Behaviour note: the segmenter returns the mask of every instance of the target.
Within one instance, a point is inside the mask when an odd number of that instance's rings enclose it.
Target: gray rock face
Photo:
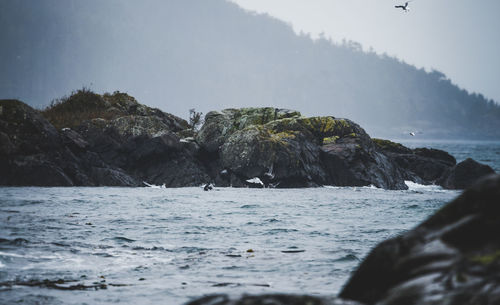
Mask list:
[[[182,143],[175,133],[183,126],[182,121],[172,116],[139,104],[133,100],[126,99],[110,107],[94,93],[92,101],[112,112],[111,119],[96,118],[83,122],[74,129],[63,128],[60,132],[36,111],[19,101],[0,101],[2,109],[0,120],[0,153],[2,157],[0,161],[0,185],[81,186],[134,186],[141,185],[143,181],[170,186],[188,186],[199,185],[210,180],[202,163],[198,161],[191,147]],[[115,118],[119,114],[126,114]]]
[[[211,111],[205,117],[205,122],[196,137],[197,142],[207,151],[211,153],[217,152],[220,147],[231,134],[246,127],[253,125],[261,125],[271,121],[280,119],[300,116],[300,113],[292,110],[271,108],[270,106],[265,108],[253,108],[231,109],[226,109],[221,112]]]
[[[377,246],[362,263],[341,292],[340,297],[356,300],[368,304],[392,305],[403,304],[411,305],[444,304],[456,305],[479,304],[500,304],[500,281],[498,277],[500,270],[500,195],[500,176],[494,175],[485,178],[410,232],[384,242]]]
[[[252,125],[231,135],[221,148],[221,158],[223,167],[245,180],[257,177],[266,183],[279,187],[292,187],[315,186],[326,184],[328,180],[327,175],[321,166],[319,158],[319,147],[313,140],[310,135],[294,131],[280,132],[267,125]]]
[[[476,181],[480,178],[487,175],[494,173],[494,170],[489,166],[481,164],[469,158],[448,169],[438,182],[441,185],[445,188],[450,189],[464,189],[470,187]]]
[[[421,148],[417,148],[412,150],[405,147],[400,144],[386,140],[374,139],[374,142],[378,149],[396,164],[405,179],[422,184],[436,184],[448,189],[464,189],[469,187],[482,177],[493,174],[494,170],[489,166],[478,163],[470,158],[456,165],[456,159],[447,152],[435,149]]]
[[[360,138],[354,136],[350,136],[339,139],[334,143],[327,144],[322,146],[322,159],[331,177],[331,184],[339,186],[362,186],[373,185],[380,188],[389,189],[407,189],[401,170],[384,154],[376,150],[370,139],[365,137]]]
[[[1,171],[0,180],[0,185],[45,186],[102,185],[138,185],[137,181],[121,170],[104,163],[100,157],[94,153],[87,151],[89,145],[77,132],[67,129],[60,133],[38,112],[21,102],[13,100],[0,101],[2,112],[0,116],[0,132],[2,143],[0,167]]]
[[[219,170],[227,170],[230,174],[229,183],[234,186],[244,186],[246,180],[257,177],[267,185],[278,187],[304,187],[324,185],[353,186],[361,186],[374,185],[378,187],[390,189],[407,189],[400,168],[389,158],[375,146],[371,139],[360,126],[349,120],[330,117],[315,117],[307,118],[296,115],[286,117],[292,112],[286,112],[284,116],[274,115],[279,119],[270,119],[273,115],[266,115],[264,119],[260,119],[263,113],[279,114],[281,110],[262,109],[243,109],[244,115],[240,114],[234,109],[217,113],[210,113],[198,137],[200,144],[213,153],[215,158],[220,158],[221,162]],[[207,136],[210,131],[218,131]],[[213,130],[208,126],[216,126]],[[241,118],[246,118],[242,123]]]
[[[455,166],[456,160],[446,152],[430,149],[409,149],[399,144],[384,140],[372,140],[360,126],[350,120],[331,117],[303,117],[296,111],[272,108],[253,108],[231,109],[208,113],[200,131],[196,133],[184,120],[158,110],[139,104],[134,98],[122,93],[99,95],[89,91],[81,90],[42,112],[51,123],[30,107],[18,101],[0,101],[0,155],[4,156],[0,162],[0,185],[122,185],[126,186],[141,185],[142,181],[174,187],[202,185],[211,182],[218,186],[251,187],[311,187],[325,185],[350,186],[374,186],[387,189],[407,189],[404,179],[424,184],[438,183],[448,188],[463,188],[492,170],[470,160]]]

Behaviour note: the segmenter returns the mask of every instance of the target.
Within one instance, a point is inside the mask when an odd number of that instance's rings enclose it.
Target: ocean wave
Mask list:
[[[352,254],[348,254],[340,258],[334,260],[334,262],[345,262],[356,261],[360,261],[360,260],[356,255]]]
[[[405,181],[405,183],[408,187],[408,190],[411,191],[446,191],[441,186],[435,185],[424,185],[416,183],[412,181]]]
[[[127,238],[122,236],[115,236],[117,237],[107,238],[106,238],[101,241],[107,241],[111,240],[115,241],[119,243],[124,243],[122,242],[130,243],[134,242],[137,240]]]
[[[15,245],[17,246],[29,243],[29,241],[23,238],[17,238],[12,240],[1,238],[0,239],[0,244],[3,245]]]
[[[296,229],[280,228],[276,228],[274,229],[273,229],[266,231],[266,236],[267,234],[272,235],[284,233],[288,233],[295,232],[299,231]]]

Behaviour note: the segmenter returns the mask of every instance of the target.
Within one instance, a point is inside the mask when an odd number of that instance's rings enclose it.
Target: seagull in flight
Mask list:
[[[412,2],[410,1],[407,2],[406,1],[404,5],[396,5],[395,8],[401,8],[404,12],[408,12],[409,10],[408,5],[409,7],[409,2]]]

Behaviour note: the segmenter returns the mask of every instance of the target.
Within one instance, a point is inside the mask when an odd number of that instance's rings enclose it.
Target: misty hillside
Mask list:
[[[231,107],[269,106],[296,109],[307,115],[330,115],[350,118],[362,125],[373,136],[397,137],[412,131],[420,131],[427,137],[500,138],[500,106],[478,94],[471,94],[457,87],[440,72],[418,69],[393,58],[365,52],[355,43],[333,44],[325,39],[313,40],[305,35],[296,35],[289,25],[268,16],[248,12],[224,0],[150,0],[146,1],[98,0],[18,0],[0,2],[0,98],[18,98],[40,108],[82,86],[89,86],[96,91],[123,91],[135,96],[142,103],[184,117],[191,107],[203,112]]]

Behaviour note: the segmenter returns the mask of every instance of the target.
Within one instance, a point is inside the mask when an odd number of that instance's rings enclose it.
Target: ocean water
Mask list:
[[[460,193],[435,186],[422,186],[410,183],[410,190],[388,191],[370,187],[328,187],[304,189],[247,189],[217,188],[207,193],[201,188],[158,189],[154,188],[0,188],[0,304],[179,304],[207,294],[224,293],[235,295],[243,293],[303,293],[326,296],[336,295],[351,273],[370,249],[381,241],[409,230]],[[498,169],[499,145],[487,145],[475,150],[475,143],[462,143],[453,150],[446,148],[459,159],[463,151],[472,152],[485,159]]]

